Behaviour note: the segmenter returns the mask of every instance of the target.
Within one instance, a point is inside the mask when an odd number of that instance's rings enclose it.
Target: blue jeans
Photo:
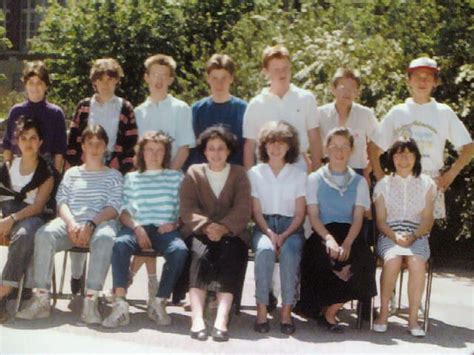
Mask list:
[[[301,227],[287,238],[281,248],[279,257],[280,265],[280,272],[282,303],[284,305],[294,305],[300,265],[302,249],[305,241],[303,228]],[[255,226],[252,238],[252,246],[255,253],[255,265],[256,297],[257,303],[269,305],[269,294],[272,288],[272,283],[274,268],[276,257],[275,250],[270,238],[266,235],[256,226]],[[288,217],[277,215],[264,216],[267,223],[268,227],[278,234],[284,232],[292,222],[293,217]]]
[[[168,298],[171,294],[174,287],[184,267],[188,253],[188,249],[177,230],[163,234],[159,233],[156,226],[150,225],[144,227],[148,235],[154,250],[164,255],[165,261],[158,291],[156,297]],[[127,288],[130,263],[131,258],[134,253],[139,251],[140,247],[132,229],[123,227],[120,231],[114,244],[112,258],[112,266],[113,284],[114,288]]]
[[[40,288],[49,289],[51,285],[51,280],[54,262],[54,256],[57,252],[70,249],[74,246],[68,237],[66,224],[62,219],[58,217],[46,224],[37,231],[35,237],[34,260],[34,275],[35,287]],[[117,231],[117,220],[108,220],[98,225],[91,237],[89,244],[90,252],[90,258],[86,284],[86,288],[92,290],[101,291],[109,269],[114,241]]]

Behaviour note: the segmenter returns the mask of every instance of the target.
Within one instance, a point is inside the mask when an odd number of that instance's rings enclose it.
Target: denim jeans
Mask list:
[[[35,237],[34,266],[34,279],[36,288],[42,288],[49,289],[50,287],[55,254],[60,251],[71,249],[74,246],[68,237],[66,223],[60,218],[56,218],[38,230]],[[109,220],[98,225],[89,241],[90,257],[86,285],[87,289],[101,291],[109,268],[118,224],[116,220]]]
[[[154,250],[164,255],[165,261],[158,291],[156,297],[168,298],[171,294],[174,287],[183,269],[187,259],[188,253],[188,249],[177,230],[163,234],[159,233],[156,226],[150,225],[144,227],[148,235]],[[114,288],[127,288],[130,263],[133,253],[140,250],[138,242],[131,228],[123,227],[120,231],[113,247],[112,264],[113,284]]]
[[[305,240],[303,228],[301,227],[287,238],[281,248],[279,258],[282,302],[285,306],[294,304],[300,264],[303,245]],[[255,265],[256,297],[257,303],[269,305],[269,293],[271,290],[276,254],[271,239],[256,226],[255,226],[252,238],[252,246],[255,253]],[[269,228],[278,234],[284,232],[292,222],[293,217],[289,217],[277,215],[264,216]]]
[[[31,264],[33,259],[34,243],[34,237],[36,232],[44,223],[43,219],[38,216],[33,216],[15,223],[10,233],[10,237],[7,260],[4,267],[2,275],[2,284],[13,287],[17,287],[22,275],[26,272],[25,286],[27,286],[29,280],[31,284],[32,274],[32,268]],[[4,216],[8,216],[19,211],[28,206],[26,203],[12,200],[1,202],[2,210]]]

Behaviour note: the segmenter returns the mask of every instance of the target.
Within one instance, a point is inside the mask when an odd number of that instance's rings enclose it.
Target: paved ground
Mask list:
[[[254,297],[253,263],[249,263],[243,299],[243,310],[240,316],[234,316],[230,325],[231,339],[228,343],[219,344],[212,341],[200,342],[190,339],[188,334],[190,322],[190,312],[181,307],[168,307],[174,321],[171,327],[157,327],[147,319],[143,303],[131,308],[132,316],[130,325],[114,332],[100,327],[89,328],[77,323],[81,305],[81,299],[59,301],[50,319],[37,321],[12,320],[0,327],[0,350],[1,354],[38,352],[47,354],[58,353],[207,353],[215,354],[226,353],[249,354],[253,353],[272,354],[303,353],[319,354],[326,353],[414,353],[449,353],[474,354],[474,271],[456,271],[444,269],[435,273],[432,292],[430,328],[427,338],[414,340],[406,331],[406,298],[402,298],[402,311],[396,316],[390,317],[389,330],[386,334],[376,334],[368,330],[367,323],[362,330],[355,329],[355,313],[348,308],[341,312],[340,318],[349,325],[344,334],[336,335],[319,328],[315,322],[296,318],[297,333],[290,337],[282,335],[279,331],[277,315],[271,322],[272,330],[268,335],[258,335],[252,329],[255,314]],[[146,273],[142,268],[130,290],[130,297],[144,300],[146,296]],[[0,248],[0,265],[5,264],[6,248]],[[56,258],[57,269],[62,261],[63,254],[59,253]],[[109,274],[106,287],[112,286]],[[111,310],[107,305],[104,312]]]

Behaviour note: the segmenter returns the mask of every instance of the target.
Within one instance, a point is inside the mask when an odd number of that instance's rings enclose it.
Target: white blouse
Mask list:
[[[21,158],[15,158],[12,162],[9,172],[12,189],[17,192],[20,192],[24,186],[26,186],[31,180],[35,172],[33,172],[27,175],[21,175],[20,170]],[[38,187],[28,192],[24,202],[28,204],[33,204],[36,198],[37,193],[38,191]]]
[[[268,163],[262,163],[253,167],[248,171],[248,175],[251,185],[251,191],[252,197],[257,198],[260,202],[263,214],[271,215],[276,214],[289,217],[294,217],[295,211],[295,200],[299,197],[306,196],[306,173],[293,164],[286,164],[276,177]]]
[[[435,199],[437,190],[436,185],[432,178],[422,173],[417,179],[412,175],[405,178],[395,174],[386,176],[376,184],[374,191],[374,202],[381,196],[384,198],[385,207],[387,212],[387,223],[404,220],[416,223],[420,223],[421,219],[421,213],[425,207],[427,194],[430,194],[430,198]]]

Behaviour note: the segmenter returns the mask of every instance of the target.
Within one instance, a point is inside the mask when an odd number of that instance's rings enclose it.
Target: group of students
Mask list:
[[[291,84],[291,57],[285,47],[278,45],[263,50],[262,71],[270,84],[248,103],[230,94],[236,66],[228,55],[214,54],[205,66],[211,95],[189,106],[167,92],[175,77],[176,63],[171,57],[159,54],[146,59],[144,79],[149,89],[149,98],[134,109],[128,101],[115,95],[116,88],[124,74],[116,59],[98,59],[92,65],[90,77],[95,95],[78,103],[67,138],[63,111],[45,99],[50,82],[44,64],[35,61],[26,65],[23,78],[28,100],[11,108],[3,141],[5,162],[0,171],[1,202],[0,238],[9,240],[9,251],[0,286],[3,319],[6,315],[4,303],[25,272],[27,287],[35,288],[34,296],[15,316],[31,320],[50,316],[49,292],[55,253],[77,246],[90,246],[90,258],[81,321],[113,328],[130,323],[126,291],[139,267],[145,261],[149,276],[148,316],[161,326],[172,323],[165,306],[180,278],[187,279],[192,314],[191,337],[200,340],[227,341],[229,313],[247,264],[249,245],[254,250],[257,312],[254,328],[258,333],[269,333],[268,310],[275,264],[279,260],[282,305],[279,331],[289,335],[296,331],[291,314],[295,303],[318,315],[319,322],[330,331],[343,331],[336,315],[345,302],[354,299],[365,301],[376,295],[374,258],[365,238],[366,221],[371,204],[369,186],[371,169],[378,181],[373,193],[379,237],[376,252],[385,261],[381,281],[381,309],[373,330],[386,332],[390,298],[404,257],[409,267],[409,330],[413,336],[425,336],[416,319],[423,291],[425,263],[429,257],[428,238],[434,219],[444,217],[443,193],[472,157],[474,145],[467,129],[448,106],[436,102],[431,96],[438,83],[439,68],[434,60],[424,57],[413,60],[407,69],[407,82],[412,98],[390,110],[379,126],[372,110],[355,102],[362,82],[357,70],[337,69],[330,86],[336,101],[318,108],[313,93]],[[98,308],[98,297],[111,264],[115,301],[111,313],[103,320]],[[217,313],[212,331],[207,329],[203,316],[207,291],[216,293]],[[155,259],[131,258],[135,251],[151,248],[163,254],[165,262],[158,286]],[[446,139],[461,153],[450,169],[441,174]],[[78,253],[73,259],[71,288],[77,292],[85,260]],[[57,217],[46,222],[41,217],[52,195],[56,204]],[[385,176],[378,159],[381,153],[388,150],[389,175]]]

